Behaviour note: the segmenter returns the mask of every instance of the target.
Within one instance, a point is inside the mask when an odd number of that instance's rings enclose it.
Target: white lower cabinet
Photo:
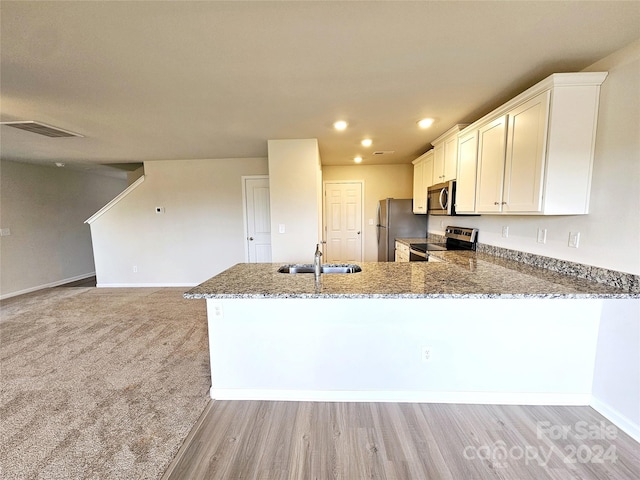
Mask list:
[[[572,215],[588,213],[600,86],[606,77],[607,72],[582,72],[580,73],[554,74],[463,130],[458,137],[458,162],[456,208],[457,213],[502,214]]]
[[[396,241],[395,244],[395,262],[409,262],[409,246],[400,242]]]

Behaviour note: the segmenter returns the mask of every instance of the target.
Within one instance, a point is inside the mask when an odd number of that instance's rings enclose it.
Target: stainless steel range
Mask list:
[[[478,230],[474,228],[459,227],[453,226],[448,226],[445,231],[445,242],[441,243],[410,243],[410,261],[433,261],[433,256],[430,260],[429,251],[464,250],[475,250],[477,242]]]

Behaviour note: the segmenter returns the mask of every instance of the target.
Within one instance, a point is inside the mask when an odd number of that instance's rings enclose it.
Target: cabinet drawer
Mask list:
[[[409,262],[409,246],[400,242],[395,241],[395,262]]]
[[[404,253],[409,254],[409,246],[403,243],[395,241],[395,250]]]

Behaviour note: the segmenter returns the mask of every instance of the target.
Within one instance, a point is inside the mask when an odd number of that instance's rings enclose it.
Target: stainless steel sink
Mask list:
[[[321,266],[321,270],[323,274],[340,274],[357,273],[362,271],[360,266],[352,264],[326,264]],[[277,269],[279,273],[293,274],[304,273],[314,273],[314,266],[310,264],[295,264],[293,265],[285,265]]]

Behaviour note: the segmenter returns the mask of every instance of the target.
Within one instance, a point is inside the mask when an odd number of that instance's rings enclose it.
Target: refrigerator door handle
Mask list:
[[[380,203],[378,203],[377,208],[377,221],[376,228],[377,242],[379,245],[380,239],[380,229],[381,225],[380,212]]]

